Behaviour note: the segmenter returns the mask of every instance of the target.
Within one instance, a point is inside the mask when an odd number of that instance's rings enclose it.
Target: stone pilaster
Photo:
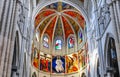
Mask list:
[[[8,11],[10,3],[10,1],[8,0],[5,2],[4,12],[3,10],[4,15],[3,13],[2,23],[1,24],[2,28],[0,36],[1,36],[0,41],[1,39],[0,48],[0,53],[1,51],[0,55],[1,53],[0,59],[1,57],[0,67],[1,71],[0,72],[0,77],[3,77],[4,65],[6,52],[7,47],[8,37],[6,36],[6,32],[7,22],[8,18],[7,20],[8,14],[9,12]]]

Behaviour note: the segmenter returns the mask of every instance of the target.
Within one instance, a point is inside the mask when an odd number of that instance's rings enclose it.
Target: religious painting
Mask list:
[[[78,70],[78,54],[76,53],[69,55],[66,56],[66,73],[68,73],[77,72]]]
[[[55,48],[56,50],[60,50],[62,47],[62,41],[60,40],[56,40],[55,44]]]
[[[39,52],[36,47],[35,49],[34,47],[34,51],[32,55],[33,55],[33,66],[37,68],[39,68],[39,56],[40,58]]]
[[[43,39],[43,46],[47,48],[49,47],[49,43],[48,38],[46,35]]]
[[[40,55],[40,70],[47,72],[51,72],[51,55],[45,54],[41,52]]]
[[[59,56],[53,56],[52,63],[52,72],[55,73],[65,73],[65,57]]]
[[[68,43],[68,48],[73,48],[75,43],[75,38],[71,36],[70,38],[69,36]]]

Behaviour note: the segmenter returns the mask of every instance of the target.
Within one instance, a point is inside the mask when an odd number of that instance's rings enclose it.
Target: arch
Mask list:
[[[50,48],[50,38],[48,34],[44,34],[42,38],[42,43],[43,45],[41,46],[48,48]]]
[[[107,55],[108,45],[109,39],[110,37],[114,38],[114,37],[111,33],[107,33],[106,36],[105,42],[106,42],[104,46],[104,60],[107,65],[106,61],[107,63]]]
[[[120,76],[118,66],[117,52],[116,50],[115,41],[115,40],[112,34],[111,33],[107,33],[105,47],[105,52],[104,53],[106,54],[104,54],[106,66],[106,73],[110,73],[110,74],[114,76],[112,77],[119,77]]]
[[[54,46],[55,48],[55,50],[62,50],[63,44],[63,39],[60,37],[56,37]],[[57,46],[59,47],[57,48],[56,49]],[[59,44],[59,46],[57,45]]]
[[[84,41],[88,40],[87,39],[85,33],[86,31],[87,33],[87,31],[86,27],[89,27],[89,18],[88,18],[86,10],[80,5],[77,4],[72,1],[66,0],[53,0],[51,1],[47,0],[43,1],[45,0],[41,1],[41,3],[39,3],[35,9],[34,9],[32,17],[32,23],[31,21],[32,25],[32,29],[34,30],[34,26],[35,18],[40,11],[46,6],[51,5],[49,4],[55,3],[60,1],[70,5],[77,9],[81,14],[85,20],[86,23],[85,24],[86,28],[85,26],[85,30],[83,32],[85,36],[84,38],[85,40]],[[83,46],[85,42],[80,45],[79,46],[79,47],[76,51],[81,49],[81,46]],[[54,43],[53,40],[50,46],[52,46],[53,45],[54,47]],[[63,41],[65,42],[64,38]],[[53,39],[54,39],[54,38],[53,37]]]
[[[97,77],[100,77],[100,63],[99,65],[100,61],[99,63],[99,57],[97,63],[97,68],[96,73],[97,71]]]
[[[106,36],[105,42],[106,42],[104,46],[104,52],[105,50],[104,54],[106,54],[107,48],[108,50],[108,45],[107,47],[109,39],[109,37],[115,38],[114,37],[114,35],[110,33],[107,33]],[[105,56],[105,55],[104,55],[104,56]]]
[[[68,49],[74,48],[76,43],[76,41],[75,37],[76,39],[75,35],[71,34],[70,34],[67,39],[67,45]],[[73,43],[70,47],[69,43],[70,45],[70,39]]]
[[[87,40],[86,37],[85,33],[81,28],[78,32],[78,36],[77,40],[78,38],[77,46],[78,44],[78,49],[76,50],[80,50],[83,46]],[[78,43],[81,41],[80,40],[79,36],[83,38],[81,39],[85,39],[80,42],[82,43]],[[82,35],[83,36],[80,36],[80,32]]]
[[[37,76],[36,72],[33,72],[32,77],[37,77]]]
[[[36,15],[38,14],[40,10],[46,6],[51,4],[54,3],[59,2],[60,1],[68,4],[74,7],[81,12],[82,16],[84,17],[86,22],[86,26],[90,27],[89,26],[89,19],[87,15],[87,13],[84,8],[79,5],[79,6],[76,4],[70,1],[66,0],[57,0],[47,1],[48,0],[44,1],[42,3],[42,0],[40,4],[38,4],[38,6],[34,9],[32,19],[32,25],[34,30],[34,23]]]
[[[19,48],[20,50],[19,41],[19,34],[17,30],[16,33],[15,38],[14,47],[12,59],[12,64],[11,73],[11,77],[14,77],[17,72],[18,68],[20,67],[19,58]]]
[[[86,77],[85,73],[82,73],[81,77]]]

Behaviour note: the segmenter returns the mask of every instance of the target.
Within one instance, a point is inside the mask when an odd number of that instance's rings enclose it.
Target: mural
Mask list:
[[[68,73],[77,72],[78,70],[78,54],[74,53],[76,54],[73,54],[66,56],[66,72]]]
[[[75,43],[75,38],[71,36],[68,40],[68,48],[73,48]]]
[[[51,56],[47,54],[45,54],[41,52],[40,55],[40,70],[47,72],[50,72],[51,70]]]
[[[52,72],[55,73],[65,73],[65,57],[60,56],[56,56],[54,57],[53,55],[52,64]]]
[[[40,58],[39,51],[35,48],[34,47],[33,56],[33,66],[37,68],[39,68],[39,56]]]

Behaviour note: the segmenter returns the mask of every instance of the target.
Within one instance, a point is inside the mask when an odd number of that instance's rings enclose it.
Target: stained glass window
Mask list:
[[[47,48],[49,47],[48,41],[48,37],[45,36],[43,40],[43,46]]]
[[[75,41],[74,37],[70,37],[68,40],[68,46],[69,48],[73,48],[74,47]]]
[[[55,49],[60,50],[62,47],[62,41],[60,40],[56,40],[55,47]]]
[[[79,31],[78,35],[79,39],[78,43],[80,44],[83,40],[83,35],[81,31]]]

